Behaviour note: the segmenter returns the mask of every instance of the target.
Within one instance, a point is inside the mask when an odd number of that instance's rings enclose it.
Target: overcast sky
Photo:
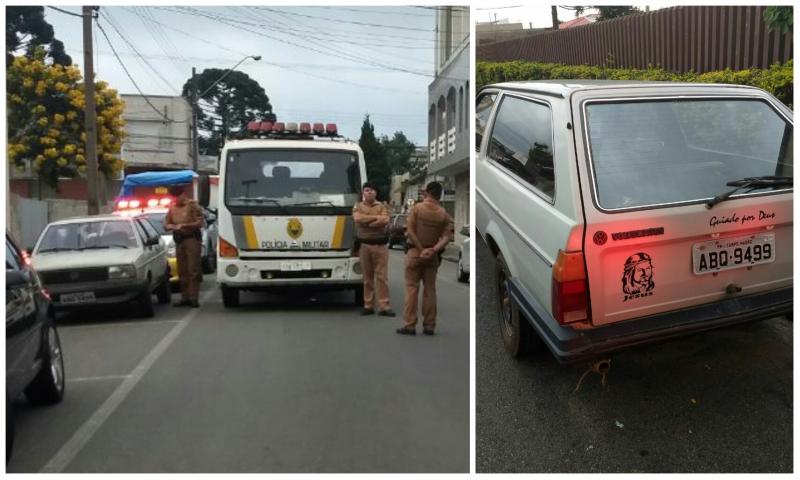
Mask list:
[[[550,4],[541,4],[537,2],[517,2],[513,1],[503,2],[496,1],[484,3],[475,3],[474,14],[476,22],[488,22],[498,20],[508,19],[510,23],[523,23],[525,28],[540,28],[552,27],[551,10]],[[558,7],[558,18],[562,23],[576,18],[574,10],[569,10]],[[635,4],[643,11],[647,5],[651,11],[677,4],[676,3],[654,2],[646,4]],[[596,10],[588,10],[584,13],[594,13]]]
[[[229,69],[247,55],[261,55],[261,61],[248,60],[238,68],[254,79],[265,89],[279,121],[337,122],[342,134],[357,141],[365,113],[369,113],[378,135],[389,135],[401,130],[417,145],[427,145],[427,94],[429,82],[433,81],[435,9],[431,7],[372,6],[368,7],[287,7],[265,6],[217,7],[178,6],[101,6],[99,21],[139,88],[146,94],[179,95],[194,66],[200,72],[206,68]],[[121,93],[134,94],[139,93],[114,56],[105,38],[95,29],[95,69],[97,78],[108,82]],[[83,65],[81,19],[46,7],[46,18],[76,64]],[[58,6],[68,11],[80,13],[80,6]],[[152,69],[136,56],[135,49],[146,59]]]

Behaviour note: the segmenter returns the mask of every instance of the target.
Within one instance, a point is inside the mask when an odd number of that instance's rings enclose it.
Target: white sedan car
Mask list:
[[[75,218],[51,223],[42,232],[32,253],[32,261],[52,299],[55,307],[61,309],[135,302],[141,316],[152,317],[154,313],[152,294],[156,294],[160,303],[167,303],[171,300],[166,245],[150,222],[142,216],[129,217],[114,215],[95,216]]]
[[[468,237],[464,241],[463,239],[459,252],[457,272],[457,279],[461,282],[468,282],[470,274],[470,229],[469,224],[463,226],[460,231],[461,235]]]

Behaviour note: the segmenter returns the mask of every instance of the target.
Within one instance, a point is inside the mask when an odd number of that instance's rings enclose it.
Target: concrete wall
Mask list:
[[[168,96],[148,96],[149,101],[164,115],[159,115],[140,95],[121,95],[126,107],[122,115],[126,123],[127,136],[122,149],[122,159],[130,166],[141,166],[178,169],[191,168],[191,124],[192,118],[190,103],[182,97]],[[164,117],[169,118],[172,122],[166,121]]]
[[[13,236],[21,242],[22,248],[29,248],[33,246],[40,233],[48,223],[68,218],[87,215],[87,204],[86,200],[50,199],[39,200],[24,198],[10,192],[9,197],[10,208],[15,213],[8,219],[7,226]],[[111,201],[101,205],[101,213],[111,213],[115,204]]]

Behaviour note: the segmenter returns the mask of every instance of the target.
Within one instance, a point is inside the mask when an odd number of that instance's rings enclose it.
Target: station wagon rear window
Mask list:
[[[596,197],[600,207],[609,210],[660,206],[678,203],[705,201],[731,189],[726,183],[750,177],[773,176],[792,177],[792,125],[764,101],[753,99],[682,99],[586,102],[585,113],[590,157]],[[775,187],[752,190],[760,193],[770,191]],[[750,193],[746,189],[736,195]]]

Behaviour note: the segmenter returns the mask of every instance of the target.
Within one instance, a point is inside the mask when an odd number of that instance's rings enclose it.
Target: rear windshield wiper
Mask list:
[[[763,176],[759,177],[749,177],[738,180],[727,182],[726,185],[736,187],[715,197],[706,202],[707,209],[711,209],[715,205],[726,200],[735,193],[743,189],[753,189],[771,187],[778,187],[793,186],[793,177],[781,176]]]
[[[56,248],[42,249],[41,249],[36,253],[62,252],[63,251],[77,251],[81,250],[77,248],[57,247]]]

